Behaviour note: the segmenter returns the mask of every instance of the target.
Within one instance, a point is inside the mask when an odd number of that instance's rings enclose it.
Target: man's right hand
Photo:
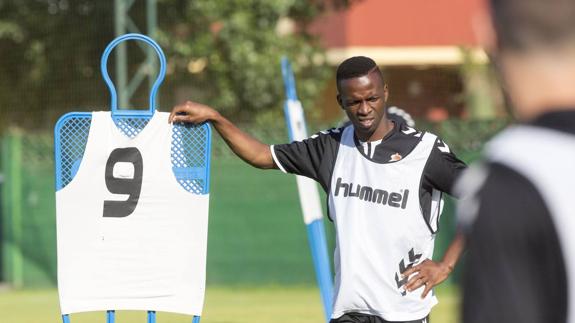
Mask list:
[[[172,110],[169,117],[169,123],[175,123],[182,122],[186,123],[199,124],[205,122],[210,122],[234,153],[246,162],[255,167],[263,169],[268,169],[277,168],[273,160],[272,154],[269,146],[252,137],[238,128],[214,109],[208,106],[190,101],[186,101],[185,103],[175,106]]]
[[[186,101],[185,103],[175,106],[172,110],[169,117],[169,123],[175,123],[180,122],[196,124],[202,123],[208,121],[215,121],[220,116],[218,112],[212,108],[208,106],[190,101]]]

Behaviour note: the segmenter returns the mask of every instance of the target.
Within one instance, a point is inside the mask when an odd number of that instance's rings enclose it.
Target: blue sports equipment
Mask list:
[[[115,39],[109,44],[102,55],[101,64],[101,71],[111,95],[111,112],[113,120],[119,129],[126,135],[133,138],[144,128],[156,110],[156,94],[165,76],[166,68],[166,60],[163,52],[156,42],[147,36],[139,34],[126,34]],[[120,43],[127,40],[135,40],[145,42],[155,50],[159,58],[160,64],[159,74],[151,90],[149,101],[149,106],[147,110],[120,110],[118,106],[118,99],[114,85],[108,74],[107,67],[108,58],[112,50]],[[195,194],[209,194],[210,155],[211,147],[211,130],[207,124],[198,125],[174,124],[172,139],[171,153],[172,169],[179,184],[186,190]],[[83,157],[90,127],[92,114],[88,112],[72,112],[66,114],[59,119],[55,127],[55,156],[56,178],[56,192],[71,182],[78,170]],[[115,323],[115,313],[112,309],[106,312],[107,323]],[[148,311],[148,323],[156,323],[156,311]],[[62,319],[64,323],[70,323],[70,316],[66,313],[62,313]],[[192,323],[199,323],[200,317],[195,315]]]
[[[333,287],[332,277],[327,250],[326,238],[320,202],[316,183],[309,179],[298,176],[297,180],[301,206],[305,223],[307,227],[309,245],[313,260],[316,276],[322,299],[326,321],[329,322],[332,311]],[[286,100],[284,106],[284,110],[290,141],[298,141],[307,138],[307,133],[303,111],[301,104],[297,97],[293,72],[289,61],[285,56],[282,60],[282,72],[286,96]]]

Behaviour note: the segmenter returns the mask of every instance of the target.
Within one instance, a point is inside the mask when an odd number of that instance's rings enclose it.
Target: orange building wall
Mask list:
[[[311,30],[320,36],[324,44],[327,48],[358,46],[431,46],[476,45],[471,23],[474,13],[481,9],[484,0],[359,0],[345,11],[327,13],[313,24]]]

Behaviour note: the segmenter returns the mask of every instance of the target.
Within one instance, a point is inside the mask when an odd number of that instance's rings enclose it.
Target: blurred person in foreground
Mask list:
[[[451,193],[456,178],[466,166],[451,152],[446,144],[433,134],[420,131],[406,125],[401,118],[388,119],[386,112],[388,88],[378,67],[370,58],[358,56],[347,59],[337,69],[337,100],[351,122],[348,126],[323,131],[305,140],[287,144],[267,146],[246,134],[212,108],[189,101],[173,108],[169,121],[198,123],[210,121],[235,154],[254,167],[265,169],[279,169],[284,172],[306,176],[318,181],[328,195],[329,218],[334,222],[336,231],[335,270],[335,295],[332,322],[370,322],[374,323],[397,322],[426,323],[432,307],[438,302],[431,289],[446,279],[457,262],[462,249],[462,236],[457,236],[446,251],[441,261],[431,261],[442,205],[442,192]]]
[[[478,19],[477,31],[500,76],[502,85],[518,123],[505,130],[487,144],[483,161],[469,169],[457,184],[457,189],[464,197],[458,207],[459,223],[466,233],[468,256],[465,268],[462,316],[465,323],[519,322],[524,323],[556,323],[575,322],[575,190],[573,186],[575,182],[575,0],[489,0],[490,15],[486,13]]]

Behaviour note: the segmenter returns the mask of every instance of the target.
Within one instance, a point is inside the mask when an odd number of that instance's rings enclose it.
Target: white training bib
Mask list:
[[[493,139],[487,146],[486,150],[488,159],[508,166],[527,178],[537,188],[550,212],[560,242],[568,279],[568,305],[567,322],[575,322],[575,316],[573,312],[575,308],[575,279],[571,276],[575,271],[575,228],[573,201],[573,184],[575,180],[575,136],[552,130],[531,126],[522,125],[509,128]]]
[[[86,148],[76,176],[68,185],[56,192],[58,267],[58,286],[62,314],[101,310],[150,310],[174,312],[191,315],[201,315],[204,299],[209,195],[192,194],[181,187],[173,174],[171,160],[172,125],[168,123],[168,113],[156,112],[142,131],[133,139],[126,136],[117,128],[109,112],[93,112]]]
[[[406,156],[399,156],[398,161],[389,163],[379,163],[369,160],[359,152],[354,141],[354,127],[348,126],[344,130],[338,152],[331,183],[328,202],[330,214],[336,226],[337,237],[334,259],[336,269],[334,310],[331,318],[336,318],[348,312],[356,312],[379,316],[389,321],[407,321],[420,319],[428,315],[431,309],[438,301],[430,292],[425,299],[421,299],[422,287],[412,292],[406,292],[404,286],[407,280],[400,277],[400,273],[410,266],[432,257],[436,229],[427,224],[421,209],[419,195],[422,174],[437,137],[429,132],[424,135],[413,151]],[[432,217],[436,220],[441,210],[441,194],[433,194],[434,199]]]

